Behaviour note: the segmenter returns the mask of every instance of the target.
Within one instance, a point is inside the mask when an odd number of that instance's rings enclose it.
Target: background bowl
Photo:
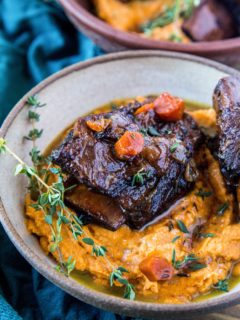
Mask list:
[[[211,104],[213,89],[220,78],[227,75],[240,75],[237,71],[217,63],[200,58],[176,53],[149,51],[136,51],[109,55],[71,66],[50,77],[34,88],[17,104],[4,123],[1,129],[0,136],[4,136],[7,140],[9,145],[20,157],[29,163],[29,151],[32,143],[22,139],[31,127],[26,119],[27,112],[24,106],[28,96],[37,94],[41,102],[47,103],[47,107],[41,108],[41,121],[39,125],[45,130],[38,142],[39,147],[43,150],[59,132],[73,122],[77,117],[90,111],[98,106],[117,98],[124,98],[142,95],[156,94],[162,91],[168,91],[175,95],[188,99],[204,103]],[[155,319],[179,319],[197,315],[228,306],[240,301],[240,284],[229,293],[202,302],[180,305],[134,302],[98,292],[84,286],[75,281],[56,272],[53,267],[54,263],[51,258],[47,257],[39,245],[37,238],[27,232],[24,219],[24,195],[26,191],[26,180],[22,177],[13,177],[13,170],[16,163],[9,155],[0,155],[0,162],[0,220],[14,245],[32,266],[48,279],[72,295],[95,306],[118,313],[139,317]]]
[[[157,49],[189,53],[205,57],[219,61],[235,67],[240,67],[240,37],[220,41],[195,43],[185,44],[153,40],[142,37],[134,33],[120,31],[112,27],[94,15],[90,9],[89,0],[58,0],[65,10],[67,14],[77,28],[81,30],[97,44],[107,52],[111,52],[120,51],[128,49]]]

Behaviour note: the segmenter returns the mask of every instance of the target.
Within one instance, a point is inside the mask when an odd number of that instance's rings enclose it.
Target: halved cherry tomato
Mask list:
[[[140,271],[147,277],[149,281],[155,282],[156,281],[169,280],[173,277],[174,273],[174,269],[172,265],[165,258],[157,257],[159,256],[150,255],[141,262],[139,266]]]
[[[126,131],[121,137],[115,144],[115,150],[117,157],[121,159],[133,157],[140,153],[143,149],[144,145],[144,139],[141,133],[137,132],[134,132]]]
[[[92,130],[98,132],[104,131],[111,122],[111,120],[109,119],[102,118],[100,119],[94,120],[90,120],[86,121],[87,126]]]
[[[135,115],[137,115],[144,112],[144,113],[149,111],[150,110],[154,108],[154,104],[152,103],[148,103],[150,104],[145,104],[137,109],[135,112]]]
[[[163,120],[168,121],[177,121],[181,119],[182,119],[183,114],[184,110],[184,101],[180,98],[171,96],[169,93],[163,93],[153,102],[155,111],[159,117]]]

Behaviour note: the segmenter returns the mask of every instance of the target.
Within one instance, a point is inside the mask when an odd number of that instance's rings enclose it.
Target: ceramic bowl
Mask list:
[[[39,125],[44,128],[44,133],[38,143],[42,151],[61,130],[65,128],[81,115],[85,114],[95,108],[117,98],[126,98],[141,95],[157,94],[162,91],[168,91],[177,96],[211,105],[213,89],[220,78],[227,75],[239,74],[238,72],[226,66],[197,57],[175,53],[152,51],[135,51],[108,55],[69,67],[48,78],[33,89],[15,106],[5,121],[1,129],[0,136],[5,137],[9,145],[20,157],[29,163],[29,151],[32,143],[22,139],[30,128],[26,116],[25,102],[28,96],[37,94],[41,102],[47,103],[47,107],[41,108],[41,121]],[[240,301],[240,284],[230,292],[203,302],[178,305],[168,304],[147,303],[136,301],[130,301],[90,289],[70,278],[63,276],[53,269],[54,263],[51,258],[47,257],[39,245],[38,239],[28,232],[25,225],[24,212],[24,195],[26,191],[26,182],[23,176],[13,177],[13,170],[16,163],[9,155],[0,155],[0,220],[10,239],[19,251],[32,266],[48,279],[73,296],[83,301],[106,310],[131,316],[155,319],[179,319],[197,315],[235,304]]]
[[[219,61],[235,67],[240,67],[240,37],[220,41],[185,44],[159,41],[144,38],[134,33],[120,31],[112,27],[94,15],[91,10],[90,1],[88,0],[58,0],[75,26],[82,31],[107,52],[113,52],[131,49],[153,49],[175,51],[193,54],[205,57]]]

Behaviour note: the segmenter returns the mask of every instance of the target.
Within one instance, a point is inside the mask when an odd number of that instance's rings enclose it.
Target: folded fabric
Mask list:
[[[83,35],[75,30],[59,7],[54,1],[34,0],[0,0],[0,125],[12,107],[23,94],[33,86],[49,75],[71,64],[102,54],[101,50]],[[75,319],[88,320],[97,319],[101,320],[130,319],[103,311],[81,302],[67,294],[52,284],[35,271],[18,253],[7,237],[1,226],[0,227],[0,320],[36,319],[43,320],[70,320]]]

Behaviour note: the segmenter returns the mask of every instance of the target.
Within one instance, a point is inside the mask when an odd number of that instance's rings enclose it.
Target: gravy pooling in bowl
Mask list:
[[[237,263],[240,258],[239,242],[240,238],[240,225],[233,222],[233,197],[224,186],[223,180],[218,164],[206,146],[202,146],[196,155],[195,160],[200,173],[197,181],[193,189],[170,208],[170,214],[166,217],[154,222],[142,230],[132,230],[127,226],[123,225],[117,231],[111,231],[91,223],[84,227],[94,240],[107,247],[112,263],[123,266],[129,271],[128,278],[135,286],[138,300],[162,303],[187,303],[210,292],[219,292],[223,287],[223,282],[231,278],[231,284],[235,282],[240,273]],[[96,289],[113,294],[119,294],[123,288],[113,289],[109,287],[109,268],[106,264],[103,257],[92,256],[90,247],[80,241],[76,242],[72,240],[72,235],[63,224],[64,240],[60,246],[65,259],[70,255],[76,260],[76,270],[73,275],[75,279]],[[184,273],[182,269],[178,274],[168,281],[151,282],[139,269],[139,265],[148,255],[163,256],[171,263],[176,263],[178,267],[182,264],[193,261],[191,272]],[[41,215],[36,213],[34,209],[28,206],[32,201],[28,195],[26,201],[26,213],[28,218],[27,225],[30,232],[37,234],[40,238],[40,244],[48,254],[51,240],[51,234],[48,226]],[[203,129],[212,133],[215,129],[215,114],[214,110],[201,105],[187,102],[187,110]],[[119,100],[97,109],[93,113],[107,112],[127,102]],[[53,149],[62,141],[69,129],[68,128],[54,140],[46,152],[50,154]],[[228,206],[220,216],[218,210],[226,202]],[[57,259],[57,254],[53,252],[53,256]],[[232,272],[235,278],[231,277]]]

